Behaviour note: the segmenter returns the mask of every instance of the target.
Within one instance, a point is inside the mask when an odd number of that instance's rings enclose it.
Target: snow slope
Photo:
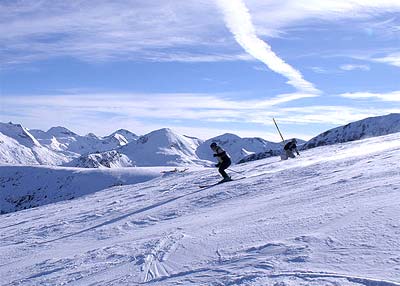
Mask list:
[[[275,157],[235,166],[235,170],[247,178],[200,190],[196,184],[211,183],[219,179],[216,170],[208,170],[171,174],[136,185],[117,186],[76,199],[0,216],[0,285],[170,285],[350,286],[387,286],[400,285],[400,195],[400,133],[303,151],[301,158],[280,162]],[[88,185],[82,182],[82,188]]]
[[[60,201],[68,200],[92,193],[113,186],[125,184],[134,184],[150,180],[160,176],[164,168],[122,168],[110,170],[88,169],[36,166],[0,166],[0,213],[7,213],[30,208]]]
[[[199,146],[196,152],[199,158],[206,160],[215,161],[215,160],[209,146],[212,142],[216,143],[229,153],[233,162],[235,163],[247,156],[252,154],[257,153],[263,152],[271,150],[273,151],[282,149],[282,146],[278,143],[270,142],[260,138],[242,138],[234,134],[227,133],[222,135],[209,139]]]
[[[391,114],[383,116],[373,117],[368,118],[329,130],[309,140],[306,144],[302,146],[302,149],[307,149],[325,145],[329,145],[362,139],[365,138],[380,136],[400,132],[400,114]]]
[[[142,136],[138,139],[118,149],[119,153],[126,155],[132,162],[135,166],[166,166],[199,165],[209,164],[209,162],[199,159],[196,154],[196,150],[201,140],[179,134],[168,128],[163,128]]]
[[[22,164],[33,165],[38,164],[34,154],[31,149],[20,144],[16,140],[9,137],[5,135],[0,132],[0,162],[4,164]]]
[[[3,143],[0,142],[0,163],[40,164],[47,165],[59,165],[69,160],[65,155],[53,151],[41,145],[37,139],[25,128],[19,124],[7,123],[0,123],[0,128],[1,140]]]
[[[0,132],[9,137],[14,139],[15,140],[20,144],[26,147],[30,148],[34,146],[41,146],[39,142],[32,136],[28,130],[21,125],[19,124],[14,124],[10,122],[8,123],[0,123]]]

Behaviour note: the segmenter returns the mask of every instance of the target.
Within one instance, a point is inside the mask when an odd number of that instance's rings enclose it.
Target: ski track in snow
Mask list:
[[[248,178],[199,190],[198,185],[219,180],[216,170],[198,170],[194,172],[170,174],[140,184],[114,187],[72,200],[3,215],[0,222],[0,285],[204,285],[339,286],[389,286],[400,285],[400,172],[400,133],[387,136],[309,150],[302,153],[300,158],[283,162],[271,158],[232,167],[243,174],[231,173],[233,177],[244,176]]]

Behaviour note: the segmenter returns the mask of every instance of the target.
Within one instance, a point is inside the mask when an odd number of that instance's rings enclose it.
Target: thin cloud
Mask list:
[[[313,106],[307,106],[307,108],[302,107],[284,108],[281,111],[285,114],[280,118],[280,122],[288,124],[293,124],[300,125],[304,124],[308,125],[317,124],[335,125],[336,126],[374,116],[385,115],[389,113],[393,113],[400,112],[400,108],[383,108],[379,109],[371,107],[363,107],[357,108],[348,106],[336,105],[325,106],[321,105],[317,105]]]
[[[363,92],[349,93],[345,93],[340,95],[341,97],[359,100],[366,99],[375,99],[388,102],[400,102],[400,91],[393,91],[395,92],[383,93],[377,93]]]
[[[209,1],[194,1],[178,3],[169,0],[145,2],[141,1],[110,1],[100,0],[95,3],[88,1],[41,0],[43,1],[12,1],[0,2],[0,28],[8,33],[0,33],[1,55],[3,63],[20,63],[61,56],[69,56],[87,61],[111,61],[121,59],[128,60],[199,61],[222,61],[231,60],[237,56],[239,61],[244,59],[236,51],[219,49],[220,45],[225,45],[223,37],[218,40],[213,39],[212,32],[218,32],[218,25],[214,20],[217,14],[213,8],[213,3]]]
[[[314,72],[318,74],[327,74],[331,72],[326,69],[321,67],[314,66],[316,67],[310,67],[310,69]]]
[[[245,4],[240,0],[218,0],[217,2],[223,12],[227,26],[234,36],[236,40],[243,48],[248,53],[265,64],[273,71],[280,74],[289,79],[288,83],[301,91],[316,93],[320,92],[313,86],[313,84],[303,79],[303,77],[299,71],[295,69],[284,61],[273,52],[270,45],[258,37],[252,22],[251,16]]]
[[[91,62],[125,60],[176,61],[186,62],[247,60],[233,44],[224,27],[223,20],[216,8],[214,0],[182,1],[169,0],[135,1],[131,0],[125,1],[117,0],[113,1],[99,0],[94,5],[93,1],[31,0],[22,1],[0,1],[0,30],[8,32],[0,34],[0,56],[2,64],[15,64],[65,56]],[[319,19],[333,21],[340,19],[363,17],[367,19],[377,17],[382,14],[400,11],[400,2],[396,0],[350,0],[321,1],[313,0],[298,0],[276,1],[246,0],[251,13],[257,35],[282,35],[287,29],[305,21]],[[391,19],[376,27],[393,27],[392,31],[399,33],[398,25]]]
[[[307,20],[318,19],[330,21],[335,21],[348,18],[355,19],[366,19],[373,18],[385,13],[393,13],[400,10],[400,2],[397,0],[384,0],[380,1],[372,0],[327,0],[323,1],[315,0],[296,0],[276,1],[248,0],[246,2],[251,11],[258,33],[262,35],[273,36],[279,36],[285,32],[285,28],[289,27],[293,27],[295,23],[303,23]],[[392,24],[392,21],[386,24]]]
[[[107,126],[113,126],[109,122],[115,123],[128,121],[137,122],[135,126],[142,126],[137,132],[141,132],[144,125],[155,126],[155,122],[162,122],[162,126],[179,119],[196,125],[202,124],[207,126],[217,122],[226,122],[238,126],[245,124],[252,126],[256,124],[271,126],[272,122],[269,118],[276,117],[284,124],[341,124],[371,116],[381,115],[393,112],[400,112],[400,108],[384,108],[362,107],[356,108],[345,106],[310,106],[288,107],[283,104],[310,96],[306,94],[292,94],[276,96],[270,100],[264,100],[248,102],[231,100],[226,95],[216,94],[93,94],[22,96],[2,96],[2,106],[4,111],[0,116],[1,121],[17,121],[38,122],[38,126],[44,122],[71,126],[83,124],[82,122],[93,125],[103,122],[96,130],[103,129]],[[154,102],[158,103],[155,107]]]
[[[348,71],[359,70],[364,71],[368,71],[370,70],[370,66],[366,65],[356,64],[344,64],[346,65],[341,65],[340,68],[341,70]]]
[[[301,93],[281,94],[269,99],[257,100],[236,100],[230,99],[231,94],[219,93],[215,94],[201,93],[118,93],[81,93],[77,88],[77,93],[46,95],[29,95],[25,96],[21,95],[17,97],[4,95],[1,100],[3,104],[19,106],[29,105],[46,106],[57,106],[67,108],[79,108],[92,109],[102,111],[117,109],[117,110],[134,109],[139,115],[143,109],[151,111],[158,108],[162,110],[175,110],[180,113],[184,110],[223,110],[242,110],[246,111],[266,108],[306,98],[315,97],[315,94]],[[154,116],[164,116],[161,114],[154,114]],[[157,107],[153,103],[158,102]],[[184,116],[189,113],[181,115]]]
[[[396,52],[398,53],[393,53],[386,55],[388,56],[377,58],[372,58],[372,61],[379,62],[379,63],[383,63],[395,66],[400,67],[400,52]]]

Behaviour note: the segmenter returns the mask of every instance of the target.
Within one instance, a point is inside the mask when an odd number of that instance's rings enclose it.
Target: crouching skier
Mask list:
[[[285,157],[286,157],[285,160],[289,158],[295,158],[294,151],[295,151],[298,156],[300,155],[298,151],[296,143],[297,143],[297,141],[296,139],[292,139],[291,141],[287,143],[284,147]]]
[[[223,178],[224,179],[219,182],[227,182],[232,180],[231,178],[225,171],[231,164],[231,160],[229,156],[225,150],[224,150],[214,142],[210,145],[210,147],[214,152],[213,156],[218,158],[218,162],[219,163],[214,166],[218,168],[219,173],[221,174]]]

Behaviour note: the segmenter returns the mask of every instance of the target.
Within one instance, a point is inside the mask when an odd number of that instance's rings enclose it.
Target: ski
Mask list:
[[[202,185],[197,186],[201,189],[212,187],[217,185],[221,183],[213,183],[215,184],[203,185]]]
[[[233,181],[232,179],[229,181],[220,181],[216,183],[207,185],[201,185],[198,187],[202,188],[205,188],[214,186],[224,183]]]
[[[247,177],[240,177],[242,178],[232,179],[229,181],[221,181],[213,184],[203,185],[199,185],[199,188],[204,189],[204,188],[208,188],[219,185],[219,184],[230,183],[228,182],[233,182],[244,179]]]

